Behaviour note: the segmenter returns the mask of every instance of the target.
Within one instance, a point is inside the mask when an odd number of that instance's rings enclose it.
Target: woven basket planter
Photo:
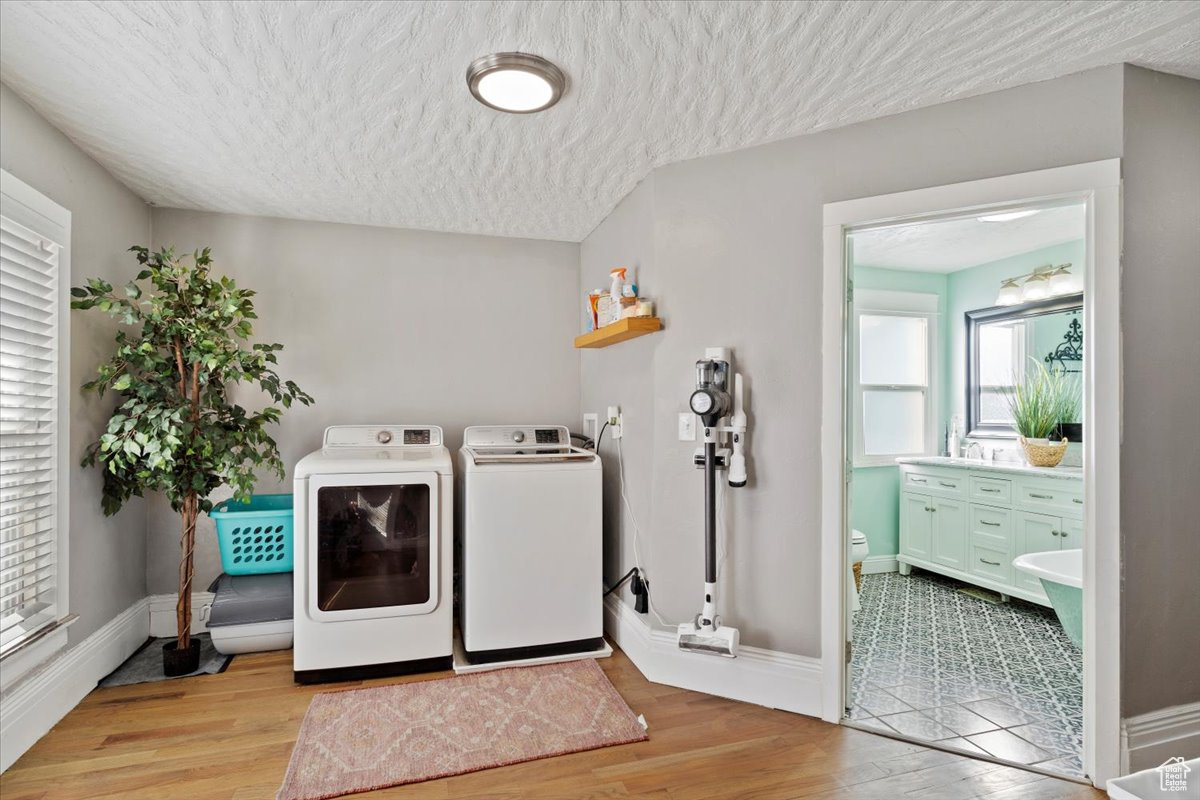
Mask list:
[[[1025,453],[1027,460],[1031,466],[1042,467],[1055,467],[1062,461],[1068,446],[1068,440],[1064,437],[1060,443],[1044,444],[1031,441],[1024,437],[1020,437],[1020,443]]]

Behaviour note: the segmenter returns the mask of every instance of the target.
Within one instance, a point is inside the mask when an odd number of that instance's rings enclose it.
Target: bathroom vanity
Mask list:
[[[1026,553],[1082,548],[1083,469],[1075,467],[1038,468],[1020,464],[945,457],[897,458],[900,472],[900,539],[898,560],[901,573],[907,575],[914,566],[964,581],[1006,595],[1049,606],[1049,601],[1037,578],[1013,568],[1013,559]]]

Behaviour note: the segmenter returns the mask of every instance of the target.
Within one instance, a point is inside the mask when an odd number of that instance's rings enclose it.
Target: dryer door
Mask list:
[[[308,504],[310,515],[305,529],[308,583],[308,614],[315,620],[330,621],[427,614],[438,606],[439,501],[438,476],[433,472],[324,475],[310,477]]]

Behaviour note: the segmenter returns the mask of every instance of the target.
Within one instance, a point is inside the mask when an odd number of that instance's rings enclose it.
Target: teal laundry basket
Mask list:
[[[215,522],[221,561],[224,571],[230,575],[240,575],[291,572],[293,568],[293,494],[288,494],[251,495],[249,504],[230,499],[219,504],[208,514]]]

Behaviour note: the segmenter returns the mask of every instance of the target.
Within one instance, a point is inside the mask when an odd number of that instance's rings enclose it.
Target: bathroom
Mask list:
[[[1027,205],[990,215],[964,216],[853,231],[847,240],[851,275],[848,453],[853,455],[849,499],[853,577],[847,622],[850,633],[848,724],[1061,776],[1083,778],[1082,544],[1083,540],[1083,299],[1087,218],[1083,204]],[[1021,442],[1017,428],[1045,443]]]

